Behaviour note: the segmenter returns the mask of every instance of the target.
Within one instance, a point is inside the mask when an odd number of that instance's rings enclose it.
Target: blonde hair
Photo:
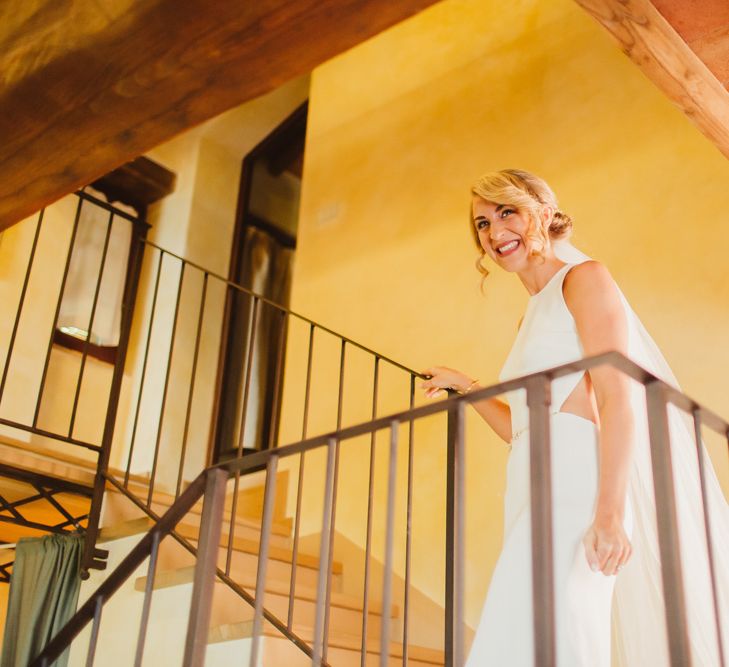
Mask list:
[[[526,214],[529,224],[526,236],[531,242],[530,255],[544,258],[547,245],[553,240],[568,238],[572,232],[572,219],[559,209],[556,195],[544,180],[529,172],[516,169],[505,169],[482,175],[472,186],[472,192],[485,200],[493,203],[509,205]],[[481,288],[489,272],[480,262],[486,254],[481,245],[471,214],[470,219],[470,228],[480,255],[476,262],[476,268],[482,275]],[[539,223],[541,211],[544,206],[550,206],[554,212],[546,232]]]

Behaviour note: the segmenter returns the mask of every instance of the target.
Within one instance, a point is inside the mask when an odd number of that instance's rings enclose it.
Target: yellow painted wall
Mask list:
[[[317,68],[313,73],[298,251],[293,284],[293,307],[418,370],[437,363],[460,368],[487,383],[496,381],[527,300],[517,278],[494,271],[487,281],[485,298],[479,294],[476,255],[467,226],[470,184],[481,172],[502,167],[522,167],[546,177],[575,221],[575,244],[605,262],[666,355],[687,392],[720,413],[728,414],[726,333],[729,272],[726,261],[729,163],[619,50],[606,33],[574,3],[568,1],[500,3],[477,0],[447,0]],[[468,419],[467,621],[475,625],[500,544],[505,448],[473,414]],[[444,505],[442,424],[416,432],[413,583],[436,601],[442,599]],[[340,490],[366,489],[367,442],[347,449],[340,472]],[[337,528],[353,542],[363,545],[363,498],[338,504]],[[384,538],[382,501],[386,474],[383,455],[377,469],[378,503],[374,547],[381,554]],[[399,459],[397,572],[403,574],[403,451]],[[364,404],[370,389],[365,374],[349,390],[349,402]],[[286,390],[291,403],[302,387],[291,385]],[[726,484],[726,461],[714,450]],[[313,531],[321,517],[310,516],[305,525]],[[312,483],[311,497],[320,492],[322,479]],[[329,374],[337,373],[336,349]],[[311,417],[325,420],[322,406]]]

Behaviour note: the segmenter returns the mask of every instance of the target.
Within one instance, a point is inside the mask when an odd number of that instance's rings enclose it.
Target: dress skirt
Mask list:
[[[591,571],[586,559],[582,540],[593,519],[598,483],[598,429],[591,421],[573,414],[561,412],[552,416],[551,427],[553,521],[557,661],[558,667],[610,667],[611,627],[611,606],[615,577]],[[525,431],[514,440],[508,461],[504,513],[504,544],[493,574],[482,613],[468,657],[466,667],[532,667],[534,663],[529,464],[529,432]],[[626,508],[624,526],[628,537],[632,532],[632,514],[629,504]]]

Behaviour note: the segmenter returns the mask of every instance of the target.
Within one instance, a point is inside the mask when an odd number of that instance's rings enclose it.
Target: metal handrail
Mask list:
[[[402,411],[277,447],[275,450],[264,450],[211,466],[245,472],[263,467],[272,454],[283,457],[302,453],[325,444],[331,438],[341,441],[368,434],[386,428],[394,421],[404,424],[410,421],[454,409],[460,402],[469,404],[525,388],[536,379],[545,378],[551,380],[567,375],[605,365],[612,366],[642,384],[657,383],[665,393],[667,400],[688,413],[697,411],[703,424],[720,433],[729,435],[729,422],[645,369],[618,351],[610,351],[505,381],[463,394],[451,392],[449,398]]]
[[[725,436],[729,436],[729,423],[697,402],[618,352],[607,352],[480,389],[465,395],[451,395],[448,399],[413,408],[270,450],[263,451],[207,468],[206,475],[217,473],[225,478],[266,468],[266,481],[256,589],[252,657],[254,661],[264,617],[269,618],[263,606],[266,555],[272,527],[272,508],[279,460],[320,448],[328,450],[320,551],[319,582],[316,599],[316,618],[313,648],[306,650],[315,664],[323,664],[326,642],[325,612],[331,583],[331,547],[328,538],[336,502],[334,495],[335,452],[341,444],[363,435],[389,430],[390,436],[385,557],[383,581],[383,601],[391,600],[392,588],[395,481],[399,426],[443,412],[449,415],[448,503],[446,533],[446,665],[462,666],[465,656],[463,641],[463,563],[465,405],[519,389],[526,389],[530,415],[530,449],[532,525],[532,555],[534,590],[536,665],[549,667],[556,664],[552,555],[549,419],[549,386],[555,378],[605,365],[615,368],[644,385],[647,391],[651,457],[653,464],[659,540],[668,631],[672,665],[690,665],[690,661],[677,534],[666,408],[669,402],[691,414],[698,430],[702,423]],[[90,620],[93,604],[91,600],[83,609],[86,621]],[[387,652],[387,631],[383,628],[381,655]],[[712,565],[712,591],[716,597],[715,579]],[[711,542],[707,520],[707,542],[711,553]],[[214,560],[206,566],[215,571]],[[278,627],[287,635],[281,621]]]

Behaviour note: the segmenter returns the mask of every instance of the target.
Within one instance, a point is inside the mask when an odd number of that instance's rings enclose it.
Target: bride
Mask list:
[[[608,365],[554,379],[552,383],[551,430],[554,578],[557,663],[560,667],[661,666],[669,664],[663,606],[644,392],[626,376]],[[570,218],[559,209],[553,190],[541,179],[525,171],[510,169],[483,175],[473,187],[472,230],[481,255],[476,265],[484,277],[489,273],[480,263],[485,255],[501,268],[517,275],[530,298],[512,348],[499,376],[502,381],[611,350],[618,350],[675,387],[677,380],[604,265],[579,252],[567,240],[573,227]],[[508,394],[505,402],[493,397],[471,404],[500,437],[510,444],[504,507],[504,539],[466,667],[526,667],[534,664],[530,520],[528,410],[523,390]],[[712,598],[695,446],[692,441],[692,424],[672,406],[669,413],[690,641],[693,664],[709,667],[720,664]],[[715,554],[729,553],[729,510],[703,446]],[[422,372],[429,377],[422,385],[427,397],[436,397],[447,387],[466,394],[481,386],[467,374],[437,365]],[[717,561],[717,577],[724,624],[729,626],[729,576],[724,562]],[[729,646],[729,631],[722,631],[725,656]],[[615,655],[611,656],[611,631],[615,636]]]

